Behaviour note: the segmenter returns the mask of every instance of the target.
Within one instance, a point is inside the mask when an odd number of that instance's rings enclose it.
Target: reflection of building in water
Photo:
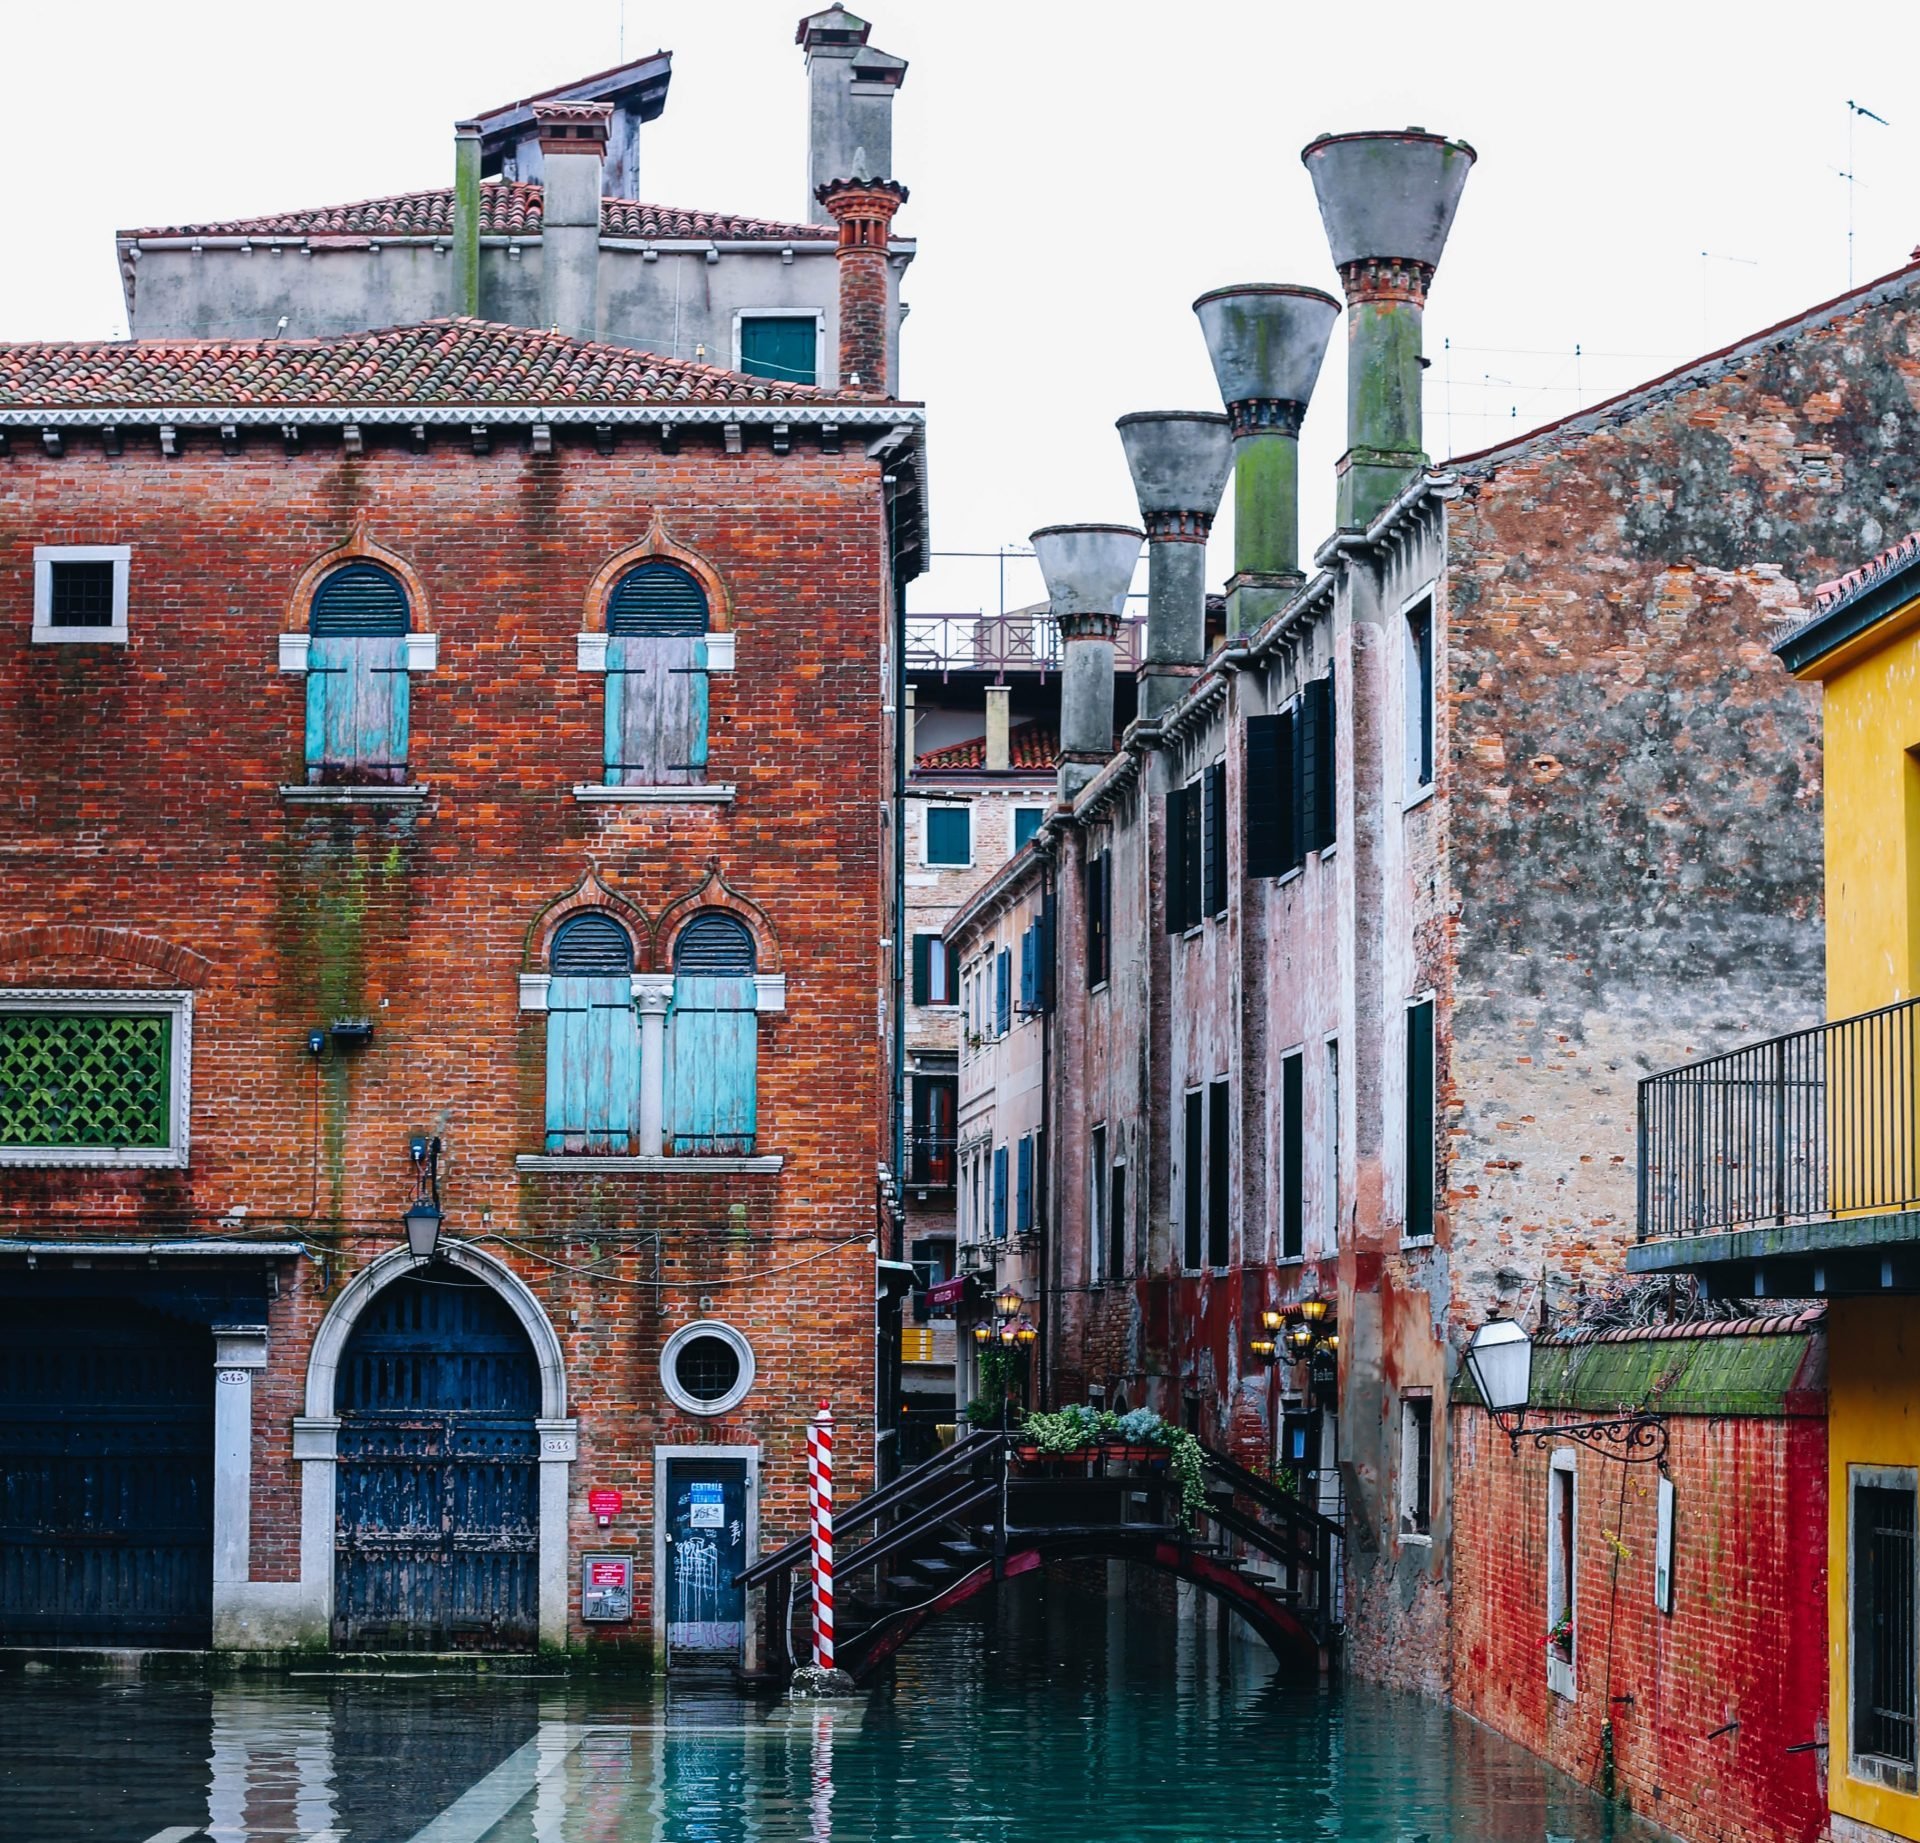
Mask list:
[[[288,1697],[216,1691],[213,1697],[206,1834],[218,1843],[242,1843],[253,1838],[307,1837],[334,1831],[337,1821],[332,1715],[327,1703],[293,1702]]]

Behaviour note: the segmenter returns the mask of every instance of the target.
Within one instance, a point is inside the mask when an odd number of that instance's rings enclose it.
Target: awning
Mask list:
[[[967,1275],[958,1275],[940,1282],[927,1289],[926,1299],[929,1306],[944,1306],[961,1304],[965,1298],[968,1279]]]

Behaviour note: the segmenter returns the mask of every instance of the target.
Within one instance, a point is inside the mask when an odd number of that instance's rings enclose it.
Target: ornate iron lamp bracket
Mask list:
[[[1495,1417],[1509,1437],[1511,1450],[1517,1455],[1522,1438],[1527,1438],[1539,1450],[1558,1440],[1570,1440],[1622,1463],[1663,1463],[1668,1453],[1669,1437],[1665,1417],[1638,1411],[1630,1415],[1604,1420],[1525,1427],[1518,1416],[1506,1413]]]

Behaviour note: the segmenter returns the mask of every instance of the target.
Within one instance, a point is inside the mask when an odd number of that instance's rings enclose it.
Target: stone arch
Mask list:
[[[530,922],[523,947],[523,972],[545,973],[553,939],[562,923],[584,909],[599,909],[611,914],[630,930],[635,945],[634,970],[648,970],[653,965],[655,930],[644,910],[627,897],[605,885],[596,869],[590,869],[573,889],[549,902]]]
[[[723,576],[703,555],[671,539],[662,516],[656,511],[645,536],[637,543],[615,553],[603,563],[589,584],[582,620],[582,633],[606,632],[606,605],[615,583],[628,569],[650,560],[677,563],[700,583],[708,602],[709,632],[730,632],[733,628],[731,601]]]
[[[308,1361],[305,1414],[312,1419],[331,1419],[335,1412],[335,1392],[339,1365],[358,1319],[383,1288],[414,1273],[417,1264],[406,1247],[396,1247],[377,1257],[347,1283],[323,1319],[314,1340]],[[436,1258],[480,1278],[502,1297],[531,1342],[540,1372],[541,1420],[561,1421],[568,1411],[564,1353],[558,1336],[542,1305],[520,1277],[498,1259],[465,1243],[443,1238]]]
[[[196,988],[205,984],[213,972],[213,962],[193,950],[157,936],[87,924],[55,923],[34,926],[0,935],[0,966],[53,958],[110,962],[122,966],[137,966],[158,973],[172,983]]]
[[[725,878],[716,859],[710,859],[702,882],[664,908],[656,924],[657,958],[663,969],[670,969],[673,939],[694,912],[703,908],[723,908],[736,916],[754,937],[757,972],[774,976],[783,972],[777,938],[765,910],[738,891]]]
[[[432,632],[429,598],[417,573],[403,557],[373,540],[368,534],[365,512],[356,517],[349,536],[339,545],[316,558],[300,575],[291,594],[285,632],[306,633],[312,597],[323,576],[344,563],[357,560],[375,563],[392,572],[404,586],[409,601],[409,627],[415,633]]]

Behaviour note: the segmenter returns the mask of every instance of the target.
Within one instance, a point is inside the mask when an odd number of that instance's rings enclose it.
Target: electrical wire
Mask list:
[[[656,1292],[675,1283],[662,1279],[637,1280],[603,1272],[594,1267],[559,1261],[497,1233],[469,1239],[467,1246],[479,1242],[494,1242],[557,1270],[584,1275],[600,1283],[625,1286]],[[781,1274],[812,1263],[847,1247],[872,1242],[872,1234],[859,1234],[830,1245],[791,1262],[741,1275],[686,1280],[685,1286],[711,1290]]]

